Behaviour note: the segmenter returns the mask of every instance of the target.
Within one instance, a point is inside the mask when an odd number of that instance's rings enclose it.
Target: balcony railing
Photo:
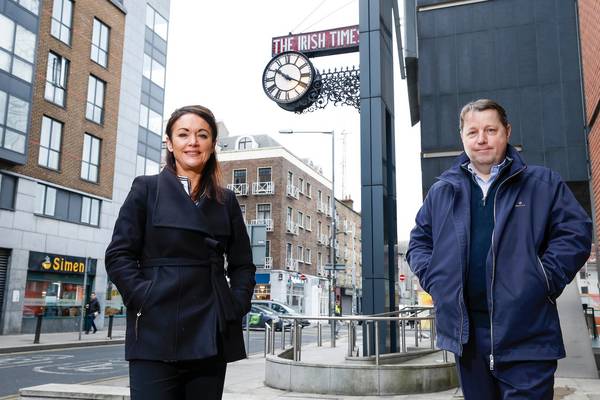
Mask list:
[[[289,221],[286,221],[286,229],[287,233],[292,233],[290,234],[298,235],[298,226],[295,222],[291,221],[287,220]]]
[[[319,234],[317,238],[317,240],[318,244],[323,245],[327,245],[328,243],[328,239],[327,235],[323,234]]]
[[[252,185],[252,194],[257,195],[270,195],[274,194],[274,182],[270,181],[266,182],[254,182]]]
[[[250,225],[266,225],[266,231],[271,232],[273,231],[273,220],[271,219],[254,219],[250,221]]]
[[[228,183],[227,188],[233,191],[236,195],[241,196],[247,196],[248,194],[248,184],[246,183],[239,183],[237,184],[229,184]]]
[[[267,269],[272,269],[272,264],[273,262],[272,257],[265,257],[264,262],[264,268]]]
[[[287,187],[287,192],[286,190],[287,196],[297,199],[299,198],[299,188],[291,184],[288,184]]]
[[[326,203],[325,203],[318,201],[317,204],[317,212],[320,213],[326,214],[327,210],[327,208]]]
[[[286,258],[285,261],[285,269],[288,270],[294,271],[298,271],[298,260],[291,258]]]

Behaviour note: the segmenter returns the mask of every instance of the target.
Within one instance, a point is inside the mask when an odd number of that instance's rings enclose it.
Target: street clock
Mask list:
[[[310,106],[318,97],[322,84],[320,76],[308,58],[300,52],[289,51],[278,54],[271,59],[265,68],[262,78],[263,89],[268,97],[285,110],[299,112]]]

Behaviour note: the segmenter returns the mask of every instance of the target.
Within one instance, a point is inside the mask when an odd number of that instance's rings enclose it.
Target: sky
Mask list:
[[[175,108],[190,104],[201,104],[210,108],[218,119],[224,123],[232,136],[260,134],[270,135],[300,158],[309,158],[322,168],[325,176],[331,179],[331,137],[317,133],[285,135],[277,133],[283,129],[322,131],[334,130],[336,138],[335,152],[336,198],[352,197],[356,208],[360,212],[360,116],[358,110],[346,106],[336,107],[329,105],[326,109],[298,115],[281,109],[265,95],[261,83],[262,73],[271,56],[271,38],[288,34],[310,32],[358,24],[358,0],[277,0],[243,1],[171,0],[166,83],[165,120]],[[407,240],[414,223],[414,217],[422,202],[420,156],[420,136],[419,125],[411,128],[405,82],[400,79],[400,70],[397,64],[394,69],[398,236],[398,241]],[[359,66],[359,52],[311,59],[316,68],[322,71],[331,68]]]

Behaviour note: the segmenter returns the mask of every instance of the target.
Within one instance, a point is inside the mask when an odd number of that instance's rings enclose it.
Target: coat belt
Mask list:
[[[239,319],[236,314],[236,309],[231,290],[225,277],[224,270],[223,253],[220,252],[218,247],[213,247],[209,245],[209,247],[212,251],[209,259],[173,258],[154,258],[142,260],[139,267],[145,268],[165,266],[206,267],[210,267],[211,281],[212,289],[216,296],[218,312],[219,328],[220,332],[226,332],[227,323],[231,321],[235,321]]]

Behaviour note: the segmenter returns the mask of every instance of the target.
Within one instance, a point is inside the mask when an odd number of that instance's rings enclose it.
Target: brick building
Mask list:
[[[121,0],[78,2],[70,0],[0,0],[0,130],[2,138],[0,150],[0,325],[2,333],[32,332],[35,314],[44,314],[44,331],[77,330],[81,304],[90,291],[95,290],[103,306],[116,305],[119,312],[123,309],[120,298],[112,299],[103,263],[104,253],[124,191],[136,174],[158,171],[165,71],[167,19],[157,14],[168,15],[169,0],[153,0],[150,4]],[[158,151],[150,156],[144,147],[143,155],[152,160],[131,160],[129,146],[140,152],[138,143],[148,144],[137,136],[147,137],[150,130],[156,130]],[[160,101],[144,100],[147,93],[158,97]],[[154,90],[153,81],[161,82],[160,90]]]
[[[301,160],[267,135],[243,136],[227,136],[225,130],[220,132],[218,157],[223,168],[223,175],[228,187],[236,192],[247,224],[267,225],[267,248],[264,263],[258,262],[256,298],[277,300],[290,305],[302,313],[312,315],[327,314],[329,309],[329,281],[325,266],[331,264],[332,224],[332,199],[331,182],[323,176],[318,168],[305,160]],[[352,210],[349,206],[338,201],[338,239],[336,253],[337,263],[347,263],[351,267],[354,259],[356,268],[360,271],[360,215]],[[349,233],[353,240],[346,239]]]

